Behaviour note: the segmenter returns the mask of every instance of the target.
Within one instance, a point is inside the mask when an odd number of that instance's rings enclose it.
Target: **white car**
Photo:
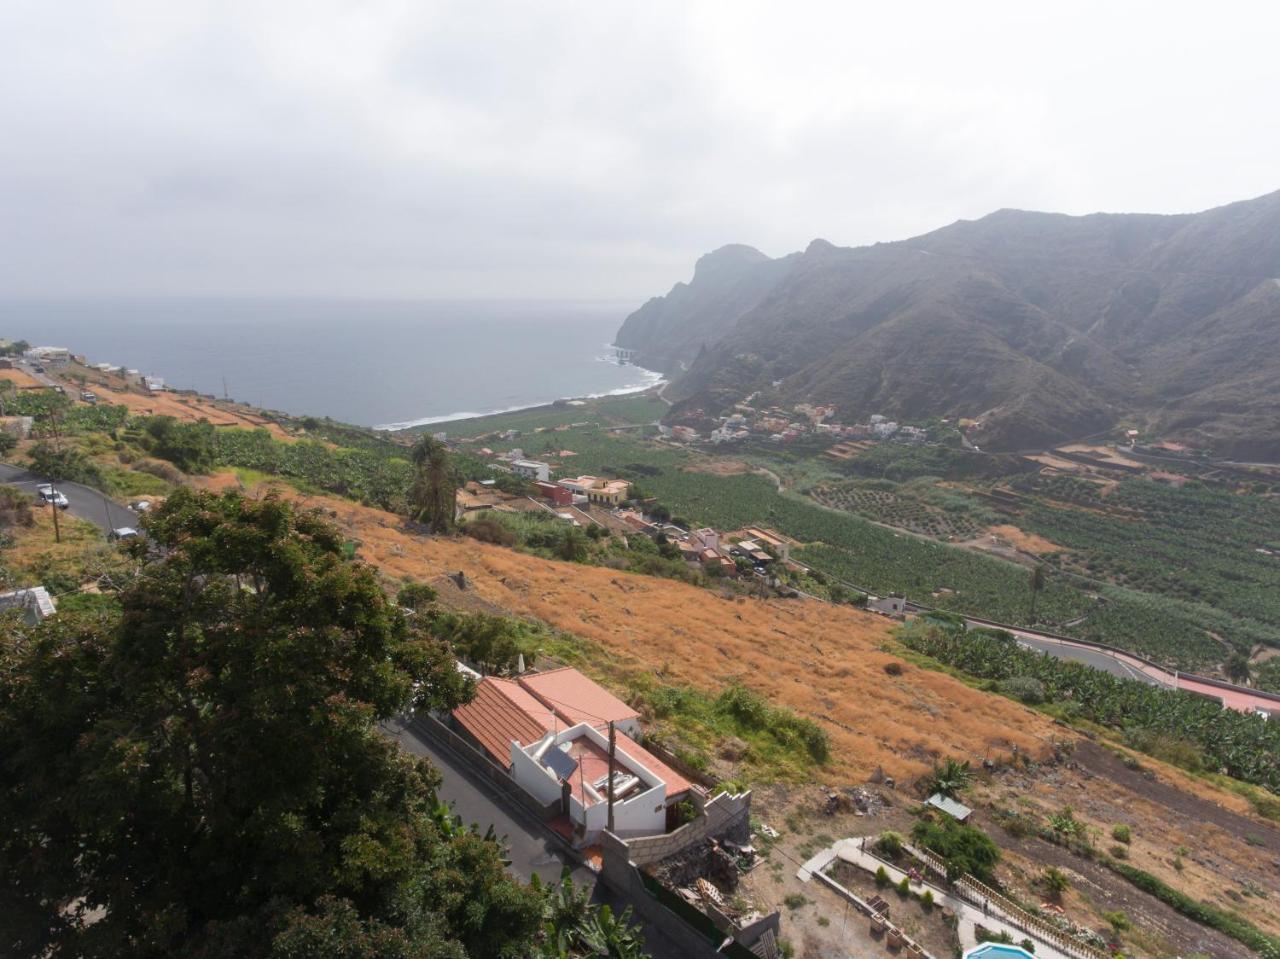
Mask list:
[[[111,530],[107,535],[107,539],[112,542],[119,542],[138,538],[139,534],[138,531],[130,527],[119,527]]]
[[[142,513],[151,509],[152,504],[146,500],[138,500],[130,503],[130,508],[137,513]]]
[[[65,495],[59,491],[57,491],[49,484],[42,484],[36,488],[41,504],[47,505],[51,503],[57,507],[64,510],[69,507],[69,502]]]

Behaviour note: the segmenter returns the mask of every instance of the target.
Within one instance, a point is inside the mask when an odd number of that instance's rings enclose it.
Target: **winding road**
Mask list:
[[[85,485],[64,481],[56,483],[56,489],[65,495],[69,503],[68,513],[76,517],[90,521],[105,533],[119,527],[136,527],[139,518],[133,510],[110,499],[106,494]],[[37,499],[37,486],[49,482],[49,478],[39,475],[21,467],[0,463],[0,483],[11,485],[30,493],[33,500]]]

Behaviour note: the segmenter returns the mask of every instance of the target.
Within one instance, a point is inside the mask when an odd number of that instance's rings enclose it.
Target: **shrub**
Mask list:
[[[1112,912],[1102,912],[1102,918],[1108,922],[1117,933],[1126,931],[1132,928],[1131,922],[1123,911],[1114,911]]]
[[[0,527],[21,526],[28,527],[33,525],[32,502],[29,495],[14,486],[0,486]]]
[[[875,874],[875,881],[877,888],[886,888],[891,882],[885,867],[879,866]]]
[[[892,661],[884,665],[884,671],[887,675],[894,676],[901,676],[904,671],[903,663],[896,661]]]
[[[917,846],[929,849],[942,858],[946,866],[948,878],[954,881],[967,873],[984,882],[992,882],[994,878],[994,868],[1000,857],[999,847],[979,828],[958,823],[949,817],[944,817],[940,823],[922,819],[917,821],[912,831],[912,837]]]
[[[140,430],[139,441],[142,446],[154,455],[170,462],[186,473],[207,473],[214,467],[216,460],[215,426],[204,420],[194,423],[178,421],[175,417],[162,415],[143,418],[136,422]]]
[[[1032,705],[1040,704],[1046,702],[1046,691],[1044,683],[1034,677],[1022,676],[1016,676],[1000,681],[997,685],[997,690],[1003,694],[1015,698],[1024,703]]]
[[[1041,885],[1052,898],[1060,898],[1070,886],[1070,881],[1066,873],[1055,867],[1047,867],[1042,872],[1039,880]]]
[[[66,447],[60,449],[42,441],[34,445],[28,452],[32,471],[38,475],[56,480],[75,482],[101,489],[105,483],[98,465],[77,449]]]
[[[411,582],[401,587],[397,594],[397,601],[398,605],[414,610],[423,609],[435,602],[438,597],[437,591],[429,585],[423,583]]]
[[[1123,860],[1128,858],[1129,853],[1127,847],[1118,844],[1110,847],[1109,850],[1109,854],[1114,858]]]
[[[133,467],[135,471],[154,476],[171,484],[180,484],[184,478],[182,473],[172,464],[158,460],[147,459],[136,463]]]
[[[897,890],[900,896],[906,897],[910,895],[910,886],[908,877],[904,875],[897,885]]]
[[[880,835],[875,844],[875,849],[880,853],[890,858],[895,858],[901,854],[903,849],[903,838],[899,833],[892,831],[885,831]]]
[[[920,902],[925,911],[930,911],[934,904],[934,898],[931,890],[925,889],[920,898]]]
[[[784,903],[788,909],[793,910],[799,909],[806,905],[808,901],[804,895],[799,893],[790,893],[784,897]]]
[[[509,547],[515,545],[517,538],[515,533],[498,520],[491,518],[483,517],[471,520],[461,525],[460,530],[463,534],[482,542]]]
[[[1122,824],[1116,824],[1112,830],[1112,838],[1119,843],[1129,844],[1131,840],[1131,832],[1129,826]]]

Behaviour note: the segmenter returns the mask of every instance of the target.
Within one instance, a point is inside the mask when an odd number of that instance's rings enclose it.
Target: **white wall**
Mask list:
[[[643,790],[624,801],[616,801],[614,805],[615,834],[622,836],[650,835],[664,833],[666,824],[666,785],[627,753],[625,737],[620,737],[615,747],[620,761],[638,774]],[[511,747],[512,778],[541,804],[549,804],[561,799],[561,787],[554,775],[535,758],[543,743],[552,740],[546,748],[556,748],[563,742],[582,736],[589,738],[599,747],[607,749],[607,738],[584,722],[522,749],[514,742]],[[569,817],[574,824],[581,824],[589,836],[608,827],[608,803],[601,800],[585,807],[577,798],[571,797]],[[589,795],[595,795],[589,783],[583,786]]]
[[[561,788],[554,775],[513,741],[511,746],[512,776],[518,785],[531,795],[540,803],[545,805],[561,800]]]

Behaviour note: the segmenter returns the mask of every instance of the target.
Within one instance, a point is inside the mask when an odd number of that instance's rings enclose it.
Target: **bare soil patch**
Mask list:
[[[740,460],[724,458],[710,458],[681,468],[683,472],[697,473],[724,476],[740,475],[753,472],[753,467]]]
[[[998,536],[1007,541],[1018,550],[1036,555],[1063,551],[1061,547],[1042,537],[1022,530],[1011,524],[1004,524],[990,527],[988,533]]]

